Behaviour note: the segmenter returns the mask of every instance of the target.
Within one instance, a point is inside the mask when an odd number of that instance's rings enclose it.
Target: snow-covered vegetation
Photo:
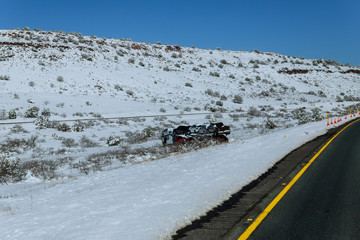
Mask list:
[[[164,150],[153,150],[161,147],[158,138],[160,129],[181,124],[200,124],[220,120],[232,125],[232,138],[246,138],[267,132],[269,128],[283,128],[323,119],[326,113],[339,115],[350,104],[358,100],[359,78],[359,68],[341,64],[331,60],[299,58],[257,51],[246,52],[242,51],[210,50],[164,45],[159,42],[155,44],[133,42],[129,39],[108,39],[72,33],[23,29],[0,31],[0,68],[1,84],[0,109],[3,122],[21,122],[27,119],[34,120],[34,124],[2,125],[0,133],[3,137],[0,146],[3,152],[15,155],[23,162],[42,162],[50,165],[49,169],[63,169],[48,176],[63,176],[70,173],[64,169],[76,169],[84,173],[107,166],[128,163],[146,160],[164,154]],[[68,122],[55,122],[51,120],[69,120],[90,118],[99,120]],[[166,116],[166,114],[202,113],[198,115]],[[105,119],[109,117],[126,117],[143,116],[135,118]],[[164,115],[159,117],[145,118],[149,115]],[[118,145],[116,150],[108,145]],[[97,159],[108,159],[99,163]]]
[[[145,162],[154,161],[177,152],[190,152],[197,148],[209,147],[212,143],[202,145],[163,147],[159,138],[160,130],[182,124],[199,124],[221,121],[231,126],[230,142],[242,141],[272,132],[316,121],[323,121],[327,112],[329,117],[357,111],[360,85],[360,67],[341,64],[332,60],[302,58],[255,50],[250,52],[215,49],[199,49],[195,47],[172,46],[159,43],[144,43],[134,42],[129,39],[109,39],[57,31],[29,30],[31,29],[0,30],[0,138],[1,164],[0,183],[12,183],[36,178],[41,181],[71,179],[102,170],[109,170],[121,167],[131,168]]]
[[[2,125],[0,132],[2,136],[1,150],[20,158],[20,166],[25,162],[42,162],[50,165],[49,169],[62,169],[48,176],[63,176],[70,173],[64,169],[75,169],[85,173],[108,166],[154,159],[168,151],[163,151],[158,138],[161,129],[182,124],[200,124],[220,120],[232,126],[232,138],[246,138],[265,133],[271,128],[284,128],[323,119],[326,111],[330,115],[348,111],[344,108],[358,100],[360,68],[339,63],[331,60],[299,58],[257,51],[246,52],[242,51],[210,50],[174,46],[158,43],[154,44],[133,42],[129,39],[108,39],[72,33],[23,29],[0,31],[0,58],[1,94],[0,99],[1,119],[5,122],[32,120],[35,124]],[[66,122],[54,122],[53,120],[90,119],[94,120]],[[134,118],[105,119],[109,117],[126,117],[143,116]],[[148,115],[165,115],[147,119]],[[166,116],[172,114],[184,114],[183,116]],[[98,162],[99,158],[108,160]],[[108,145],[117,145],[116,149]],[[198,115],[185,114],[202,113]]]

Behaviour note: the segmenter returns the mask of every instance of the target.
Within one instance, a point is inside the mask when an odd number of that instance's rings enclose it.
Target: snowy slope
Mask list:
[[[0,156],[0,161],[18,159],[14,176],[3,178],[9,185],[0,185],[0,239],[157,239],[166,238],[179,227],[200,216],[259,175],[294,148],[326,131],[325,114],[336,116],[357,111],[360,78],[358,66],[346,66],[331,60],[297,58],[273,53],[213,50],[134,42],[128,39],[107,39],[73,33],[24,30],[0,30],[0,151],[6,155]],[[161,129],[182,124],[202,124],[220,120],[232,127],[229,144],[191,150],[193,146],[175,149],[163,147],[158,137]],[[34,106],[39,109],[39,116],[49,110],[51,120],[94,119],[67,123],[72,130],[60,132],[59,123],[49,122],[45,128],[33,123],[37,118],[29,118],[27,111]],[[107,141],[111,135],[120,139],[118,146],[109,146]],[[142,116],[128,119],[105,119],[109,117],[127,117]],[[267,149],[274,154],[265,154],[254,149]],[[11,111],[16,113],[16,119],[7,119]],[[161,117],[145,117],[150,115],[164,115]],[[171,114],[183,114],[179,116],[168,116]],[[79,124],[80,130],[74,131]]]
[[[2,211],[0,222],[1,229],[0,239],[130,239],[134,240],[151,239],[163,239],[170,236],[179,228],[228,198],[232,194],[264,172],[276,162],[293,149],[321,134],[325,133],[326,129],[322,123],[312,123],[303,126],[284,130],[261,137],[252,138],[244,142],[236,142],[216,147],[212,149],[204,149],[188,154],[173,156],[159,160],[125,167],[108,172],[99,172],[90,176],[65,179],[45,183],[31,179],[25,182],[3,186],[0,190]],[[255,152],[254,149],[263,149]]]

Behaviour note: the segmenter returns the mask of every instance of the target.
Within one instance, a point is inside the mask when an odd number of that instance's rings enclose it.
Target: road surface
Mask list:
[[[279,240],[286,239],[342,239],[360,239],[360,120],[347,128],[334,139],[314,161],[294,185],[289,190],[249,237],[248,239],[254,239],[258,240],[267,239],[275,239]]]
[[[349,126],[333,139],[329,145],[325,146],[344,126],[329,130],[327,134],[319,137],[297,149],[276,164],[259,178],[248,185],[222,204],[188,226],[178,230],[172,239],[193,240],[201,240],[224,239],[228,240],[245,239],[280,239],[360,239],[360,120]],[[287,187],[289,189],[260,223],[259,226],[255,224],[264,211]],[[293,185],[289,183],[308,166]],[[251,227],[253,228],[250,235],[246,236],[243,232],[248,232]],[[319,156],[313,157],[323,149]]]

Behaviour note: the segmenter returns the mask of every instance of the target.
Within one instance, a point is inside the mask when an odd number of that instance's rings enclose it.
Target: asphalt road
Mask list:
[[[244,239],[354,239],[360,239],[360,121],[351,125],[338,135],[315,160],[305,172],[290,189],[249,237]],[[336,128],[330,128],[327,133],[307,143],[290,153],[257,179],[243,188],[222,204],[210,211],[204,216],[185,227],[180,229],[172,236],[172,240],[237,240],[242,234],[277,196],[284,189],[290,186],[290,183],[294,178],[324,146],[329,140],[345,126],[340,126]]]
[[[248,239],[260,240],[265,239],[287,240],[292,239],[325,239],[327,240],[360,239],[360,120],[350,126],[337,136],[319,156],[315,160],[305,172],[284,196],[255,230]]]

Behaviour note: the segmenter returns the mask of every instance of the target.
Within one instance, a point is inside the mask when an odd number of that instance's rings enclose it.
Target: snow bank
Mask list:
[[[243,142],[238,141],[182,155],[175,155],[160,160],[129,166],[106,172],[99,172],[90,176],[41,183],[29,181],[15,184],[2,186],[0,192],[0,209],[2,209],[0,220],[0,239],[127,239],[132,240],[159,239],[171,236],[177,229],[204,214],[260,175],[275,163],[291,151],[306,142],[326,132],[324,121],[279,131],[247,140]]]

